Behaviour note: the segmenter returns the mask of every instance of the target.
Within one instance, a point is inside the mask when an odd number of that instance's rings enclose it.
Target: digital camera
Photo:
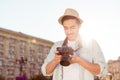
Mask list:
[[[61,46],[63,47],[57,47],[57,51],[59,51],[58,55],[62,55],[62,57],[60,63],[62,66],[66,66],[70,65],[70,56],[68,55],[73,55],[73,49],[71,47],[65,46]]]

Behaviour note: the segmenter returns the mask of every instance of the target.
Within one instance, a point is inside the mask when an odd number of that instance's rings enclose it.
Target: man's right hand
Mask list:
[[[59,51],[55,51],[55,55],[53,61],[57,64],[61,61],[61,57],[63,56],[59,55],[58,56]]]
[[[47,74],[52,73],[56,66],[61,60],[61,55],[58,55],[59,52],[57,51],[55,51],[55,55],[53,60],[46,66],[46,72]]]

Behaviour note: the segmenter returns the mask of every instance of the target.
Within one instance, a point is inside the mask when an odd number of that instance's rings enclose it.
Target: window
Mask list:
[[[14,70],[9,69],[8,71],[8,75],[14,75]]]
[[[38,67],[39,65],[39,69],[40,67],[41,69],[42,63],[39,63]]]
[[[42,63],[42,59],[40,58],[38,58],[38,62],[41,63]]]
[[[0,58],[4,57],[3,56],[3,52],[0,52]]]
[[[3,62],[4,61],[0,60],[0,66],[3,66]]]
[[[22,40],[19,42],[20,46],[25,46],[26,44],[26,42]]]
[[[50,48],[49,47],[45,47],[45,54],[43,54],[43,58],[45,58],[46,57],[50,50]]]
[[[38,56],[42,56],[42,53],[38,52]]]
[[[30,64],[31,69],[34,69],[35,68],[35,64]]]
[[[11,44],[15,44],[15,39],[11,38],[9,40],[10,45]]]
[[[0,35],[0,42],[3,42],[4,41],[4,37]]]
[[[4,49],[4,45],[2,44],[0,44],[0,50],[3,50]]]
[[[38,53],[37,53],[39,58],[43,57],[42,56],[42,45],[38,45]]]
[[[28,61],[33,62],[36,60],[32,57],[30,57],[29,56]]]
[[[0,69],[0,75],[2,75],[2,69]]]
[[[30,54],[34,54],[36,52],[34,50],[30,50]]]
[[[20,53],[25,53],[25,49],[24,48],[20,48]]]
[[[9,53],[8,55],[8,59],[14,59],[16,57],[14,56],[16,55],[12,54]]]
[[[15,47],[14,46],[10,46],[9,49],[9,51],[15,52]]]
[[[14,62],[10,62],[9,60],[8,65],[9,66],[14,66]]]
[[[33,49],[35,48],[35,44],[34,43],[30,43],[30,48]]]
[[[43,54],[42,53],[38,53],[38,62],[42,62],[42,60],[43,56],[42,58]]]
[[[25,53],[25,50],[26,42],[22,40],[19,42],[20,46],[20,53]]]
[[[38,47],[38,52],[41,53],[42,53],[42,48],[43,46],[39,44]]]
[[[48,54],[50,50],[50,48],[48,47],[45,48],[45,53]]]

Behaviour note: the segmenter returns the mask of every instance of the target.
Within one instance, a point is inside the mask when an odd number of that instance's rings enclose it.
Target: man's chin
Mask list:
[[[76,39],[72,38],[68,38],[69,41],[74,41]]]

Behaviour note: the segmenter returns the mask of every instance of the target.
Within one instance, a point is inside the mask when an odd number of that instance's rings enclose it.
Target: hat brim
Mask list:
[[[62,25],[63,25],[62,22],[63,17],[68,16],[72,16],[70,15],[65,15],[61,16],[58,20],[58,22]],[[77,17],[76,17],[80,22],[81,25],[83,22],[83,20]],[[75,16],[74,15],[74,17],[75,17]]]

